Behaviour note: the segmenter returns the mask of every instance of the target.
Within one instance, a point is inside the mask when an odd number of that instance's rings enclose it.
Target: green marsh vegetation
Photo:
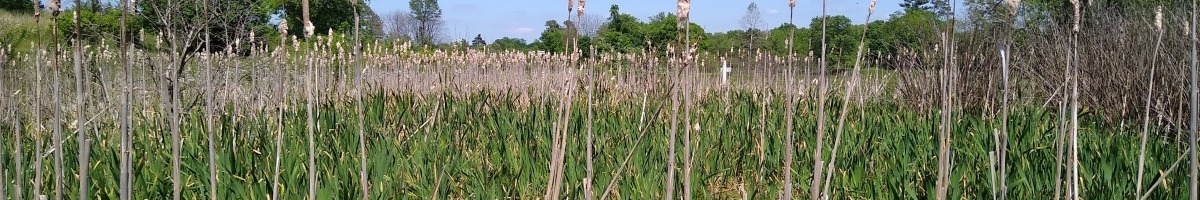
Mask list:
[[[1188,28],[1168,25],[1186,23],[1190,9],[1165,7],[1142,13],[1069,4],[1067,16],[1039,15],[1040,9],[1063,9],[1036,1],[1010,1],[987,8],[970,3],[961,22],[956,14],[927,25],[934,39],[882,56],[871,42],[877,31],[894,25],[871,23],[852,29],[853,46],[781,50],[785,53],[706,52],[690,27],[690,1],[682,0],[674,19],[679,30],[668,44],[626,52],[606,50],[581,34],[558,32],[562,53],[466,47],[438,48],[364,37],[355,31],[325,34],[293,30],[290,36],[286,23],[269,34],[224,40],[224,47],[202,44],[217,37],[213,29],[185,24],[223,23],[224,18],[199,18],[159,25],[172,31],[121,30],[109,38],[89,42],[82,33],[56,35],[74,40],[35,38],[0,50],[0,198],[29,199],[35,196],[110,199],[402,199],[435,198],[476,199],[609,199],[701,198],[718,199],[828,198],[833,199],[964,199],[1009,198],[1182,199],[1190,192],[1186,164],[1189,131],[1188,72]],[[71,14],[54,12],[54,28],[37,23],[27,30],[54,34],[88,25],[61,22]],[[571,2],[574,19],[584,18],[585,1]],[[1029,28],[1035,17],[1070,20]],[[724,62],[734,66],[728,85],[720,81]],[[166,4],[141,4],[161,11],[191,8]],[[822,55],[827,50],[852,48],[851,55]],[[789,38],[816,33],[796,28]],[[987,24],[971,17],[1008,21]],[[975,16],[982,7],[999,11]],[[1142,31],[1114,32],[1110,26]]]

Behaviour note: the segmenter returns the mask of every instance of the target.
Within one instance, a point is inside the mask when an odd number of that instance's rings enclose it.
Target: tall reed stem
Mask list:
[[[1150,66],[1150,77],[1148,81],[1148,88],[1146,96],[1146,100],[1144,110],[1144,116],[1143,129],[1140,138],[1138,165],[1137,179],[1135,183],[1135,194],[1140,194],[1142,191],[1143,178],[1145,163],[1146,151],[1146,147],[1149,131],[1150,112],[1152,107],[1153,96],[1157,63],[1159,50],[1162,44],[1162,39],[1164,32],[1161,25],[1162,15],[1162,7],[1160,6],[1156,9],[1157,32],[1158,32],[1155,44],[1154,52],[1151,53],[1152,59]]]
[[[86,200],[90,197],[88,181],[89,177],[90,143],[87,133],[87,127],[85,119],[86,108],[86,104],[84,96],[84,89],[85,87],[83,79],[85,76],[82,67],[83,56],[82,51],[83,46],[80,33],[81,25],[79,17],[79,8],[77,7],[75,11],[74,48],[74,73],[76,81],[76,121],[78,145],[78,159],[79,195],[79,199]],[[80,0],[75,0],[75,5],[82,5]]]
[[[121,115],[121,124],[119,159],[119,192],[121,200],[128,200],[132,199],[131,186],[131,164],[132,140],[132,121],[130,117],[131,113],[132,93],[133,86],[132,67],[129,63],[127,33],[127,16],[131,6],[128,0],[121,0],[120,39],[121,65],[124,69],[125,86]]]
[[[821,191],[822,178],[819,177],[823,172],[824,163],[823,158],[823,152],[826,116],[825,111],[825,106],[827,95],[827,82],[826,78],[827,70],[827,23],[828,17],[826,13],[827,5],[827,0],[822,0],[822,15],[821,48],[820,69],[819,91],[818,98],[817,135],[813,157],[814,161],[813,166],[814,170],[812,174],[812,183],[810,186],[810,198],[813,200],[821,199],[822,196]]]
[[[213,121],[214,115],[214,89],[212,85],[213,80],[212,71],[212,55],[207,53],[211,52],[210,39],[211,31],[209,28],[210,22],[208,17],[205,18],[203,50],[207,54],[203,55],[206,74],[202,80],[205,81],[205,115],[206,133],[208,146],[209,188],[209,196],[211,200],[216,200],[218,195],[217,188],[219,178],[217,172],[214,134],[217,132]],[[204,13],[209,13],[208,0],[203,0]]]
[[[795,58],[794,46],[795,28],[790,28],[788,37],[786,41],[788,52],[787,62],[788,76],[786,84],[789,88],[785,95],[787,98],[786,121],[786,137],[783,168],[784,178],[783,177],[784,187],[783,199],[792,199],[793,192],[792,169],[793,158],[795,153],[794,149],[796,145],[794,138],[795,133],[793,129],[795,125],[794,116],[795,115],[796,89],[794,86],[796,84],[794,64]],[[794,24],[794,16],[795,0],[790,0],[788,5],[789,7],[789,24]],[[726,99],[728,99],[728,93],[726,93]],[[725,110],[728,112],[728,105]],[[760,166],[763,161],[760,159]]]
[[[852,76],[850,81],[846,88],[846,93],[843,100],[837,127],[832,151],[831,152],[830,161],[827,168],[828,170],[825,175],[825,182],[824,189],[822,193],[828,200],[831,187],[832,178],[837,170],[836,166],[837,156],[845,126],[846,118],[849,114],[849,106],[851,103],[851,97],[856,90],[860,81],[862,63],[867,33],[870,24],[864,24],[863,29],[857,50],[855,62],[852,72]],[[876,2],[872,0],[866,20],[869,22],[874,11]]]

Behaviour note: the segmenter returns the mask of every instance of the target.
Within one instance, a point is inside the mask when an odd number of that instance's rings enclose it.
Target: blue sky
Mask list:
[[[440,0],[439,5],[443,11],[443,20],[447,22],[446,33],[451,39],[472,38],[477,34],[482,34],[485,40],[490,42],[501,37],[525,38],[530,43],[539,36],[547,20],[564,21],[567,16],[567,1],[557,0]],[[786,0],[763,1],[741,0],[694,0],[692,4],[692,22],[699,24],[708,32],[726,31],[740,28],[739,22],[747,7],[752,1],[757,3],[767,28],[772,28],[788,21],[788,8]],[[632,14],[644,22],[651,16],[664,12],[674,13],[676,9],[676,0],[587,0],[586,14],[606,18],[611,5],[619,5],[621,12]],[[846,15],[856,24],[864,22],[871,0],[829,0],[828,11],[829,15]],[[796,23],[802,26],[807,25],[813,17],[821,16],[821,0],[797,0],[795,15]],[[408,11],[408,0],[372,0],[369,5],[381,16],[397,10]],[[891,14],[899,10],[899,0],[880,0],[876,9],[876,15],[872,16],[872,20],[885,19]]]

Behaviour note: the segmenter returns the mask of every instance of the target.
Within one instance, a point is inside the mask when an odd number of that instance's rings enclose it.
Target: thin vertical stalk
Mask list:
[[[278,63],[277,74],[276,91],[278,100],[277,111],[277,129],[275,141],[275,158],[273,178],[271,190],[272,192],[271,196],[272,200],[277,200],[281,199],[279,195],[279,189],[281,186],[279,179],[281,172],[281,168],[282,151],[284,132],[284,114],[287,104],[285,95],[289,92],[285,86],[285,79],[287,75],[287,70],[285,70],[285,63]],[[280,57],[288,60],[276,62],[287,62],[291,59],[285,48],[286,43],[286,39],[281,37],[280,45],[275,52],[282,55]],[[280,23],[280,29],[281,35],[286,35],[287,29],[286,23]]]
[[[3,83],[5,80],[2,75],[4,71],[4,66],[6,62],[4,47],[0,47],[0,100],[5,101],[0,104],[0,114],[1,118],[15,118],[18,113],[16,112],[11,112],[13,108],[10,98],[4,98],[9,95]],[[8,194],[7,190],[9,185],[7,178],[7,169],[4,165],[6,159],[4,157],[4,152],[0,151],[0,199],[8,199]],[[14,122],[11,128],[14,133],[19,129]],[[4,149],[4,143],[0,141],[0,149]],[[19,164],[16,169],[15,171],[19,171]]]
[[[214,135],[216,131],[213,120],[214,104],[214,89],[212,85],[213,80],[212,71],[211,41],[210,19],[207,17],[210,13],[208,4],[208,0],[204,0],[203,4],[205,16],[203,49],[205,54],[201,56],[204,60],[206,74],[202,80],[205,82],[205,91],[204,95],[205,101],[205,116],[206,134],[208,146],[209,190],[209,196],[211,200],[216,200],[218,195],[217,193],[218,177],[216,162],[216,157]]]
[[[360,160],[360,185],[362,192],[362,200],[369,200],[369,186],[367,170],[367,151],[365,139],[365,117],[363,109],[363,94],[362,90],[364,77],[367,72],[367,68],[360,63],[361,50],[360,31],[359,27],[360,21],[357,1],[351,0],[354,12],[355,27],[354,32],[354,38],[355,44],[353,49],[354,53],[352,66],[363,69],[357,78],[356,83],[357,102],[356,111],[358,116],[357,125],[359,142]]]
[[[1058,200],[1062,196],[1063,174],[1064,173],[1063,166],[1064,148],[1066,148],[1064,143],[1065,139],[1067,123],[1066,117],[1067,111],[1067,104],[1066,98],[1059,101],[1058,122],[1058,130],[1055,136],[1055,147],[1056,151],[1055,162],[1055,173],[1054,200]]]
[[[8,102],[12,102],[12,109],[14,121],[13,127],[14,129],[14,152],[11,157],[14,157],[14,172],[15,176],[14,187],[14,195],[15,199],[23,199],[23,185],[25,181],[24,176],[24,165],[23,161],[24,157],[23,147],[22,145],[24,136],[23,135],[24,127],[21,121],[21,107],[16,105],[20,103],[19,98],[17,93],[13,93],[13,95]],[[14,90],[18,90],[20,86],[14,86]],[[4,62],[1,58],[0,62]],[[0,169],[4,169],[2,166]]]
[[[43,50],[34,43],[30,48],[34,53],[34,98],[31,98],[34,103],[34,126],[34,153],[32,156],[34,156],[34,198],[41,200],[42,192],[42,158],[42,56]],[[42,0],[34,0],[34,23],[38,26],[42,26],[41,9]],[[36,36],[38,42],[42,42],[42,33],[35,30]]]
[[[79,194],[79,199],[86,200],[90,197],[88,182],[89,176],[90,144],[87,133],[87,127],[85,119],[86,105],[84,97],[84,84],[83,77],[85,77],[82,67],[83,63],[82,44],[80,32],[81,26],[79,16],[79,8],[76,7],[74,17],[74,32],[75,36],[74,40],[74,73],[76,81],[76,121],[78,145],[78,151],[79,155],[78,160]],[[82,5],[80,0],[75,0],[75,5]]]
[[[863,31],[858,45],[856,57],[851,79],[849,83],[846,87],[846,93],[842,102],[842,106],[839,117],[833,146],[830,157],[830,161],[827,168],[828,170],[825,175],[825,182],[824,189],[822,193],[826,199],[831,198],[829,195],[831,188],[831,184],[832,178],[836,171],[836,164],[838,152],[845,126],[846,118],[849,114],[849,106],[851,103],[851,97],[856,90],[860,81],[861,71],[865,44],[869,23],[863,25]],[[866,21],[870,21],[872,15],[875,8],[876,1],[872,0],[870,6]],[[813,174],[815,176],[820,174]]]
[[[130,117],[131,112],[132,92],[132,68],[129,64],[127,34],[127,17],[130,6],[128,0],[121,0],[120,38],[121,66],[125,68],[124,76],[126,85],[123,96],[123,101],[121,113],[121,127],[119,157],[119,195],[121,200],[128,200],[132,199],[131,186],[131,157],[129,156],[131,152],[132,121]]]
[[[1143,176],[1144,172],[1146,144],[1148,138],[1151,104],[1154,90],[1156,70],[1159,48],[1161,48],[1162,43],[1162,39],[1164,32],[1161,25],[1162,17],[1162,8],[1160,5],[1156,10],[1156,25],[1158,33],[1155,45],[1154,52],[1151,53],[1152,59],[1150,66],[1150,77],[1148,81],[1148,89],[1146,97],[1146,103],[1144,109],[1144,115],[1143,130],[1140,137],[1137,178],[1136,183],[1135,194],[1139,194],[1142,192]]]
[[[306,88],[307,103],[306,101],[307,125],[308,153],[308,190],[308,199],[312,200],[316,200],[316,195],[317,179],[315,159],[316,159],[315,152],[316,154],[315,145],[314,132],[316,128],[314,118],[314,93],[317,74],[313,62],[313,58],[309,57],[306,62],[308,73]],[[311,56],[312,54],[311,50],[306,50],[307,54]]]
[[[1074,20],[1071,41],[1072,45],[1070,62],[1067,64],[1072,68],[1069,70],[1071,89],[1071,118],[1070,141],[1071,152],[1069,156],[1070,168],[1069,182],[1070,186],[1068,199],[1079,199],[1079,183],[1080,179],[1079,174],[1079,162],[1078,158],[1079,150],[1078,144],[1079,140],[1078,136],[1079,126],[1078,111],[1080,106],[1079,101],[1078,83],[1080,78],[1079,73],[1078,43],[1080,20],[1080,2],[1077,0],[1072,0],[1074,11]]]
[[[822,180],[819,176],[823,174],[823,170],[824,165],[822,148],[824,145],[825,123],[826,119],[825,106],[827,95],[827,82],[826,78],[827,66],[827,21],[828,17],[826,13],[827,5],[827,0],[822,0],[822,16],[821,47],[820,70],[818,102],[817,130],[817,135],[813,157],[814,161],[813,166],[814,170],[812,174],[812,183],[810,186],[810,199],[815,200],[821,199],[820,188]]]
[[[795,53],[793,49],[796,28],[790,28],[788,38],[786,43],[788,48],[787,68],[788,70],[788,84],[789,90],[784,94],[787,98],[786,121],[786,137],[784,157],[783,170],[784,175],[783,179],[784,183],[784,190],[783,199],[792,199],[793,192],[792,169],[793,158],[795,153],[794,128],[795,103],[796,99],[794,84],[796,84],[794,66],[794,61]],[[789,0],[789,24],[794,24],[794,14],[795,0]],[[760,158],[760,166],[762,161]],[[728,100],[728,95],[725,96]],[[728,105],[726,109],[728,112]]]
[[[44,132],[42,122],[42,89],[42,54],[44,51],[42,46],[37,46],[33,48],[35,68],[35,96],[33,99],[34,121],[33,125],[34,129],[35,147],[34,154],[34,172],[33,197],[41,199],[42,194],[43,176],[43,169],[44,158],[43,154],[44,146]],[[35,19],[36,23],[40,24],[39,14],[35,14]],[[41,41],[41,34],[37,34],[38,41]],[[35,1],[36,4],[40,1]]]
[[[695,84],[694,75],[699,73],[692,72],[682,81],[687,81],[684,85],[684,112],[685,117],[684,136],[684,149],[685,155],[684,164],[683,183],[684,189],[683,198],[686,200],[692,199],[692,184],[691,178],[693,166],[694,154],[695,154],[693,145],[692,132],[695,125],[692,117],[692,113],[694,109],[694,91]],[[686,71],[695,69],[694,62],[694,50],[690,38],[690,0],[680,0],[683,9],[677,20],[682,24],[676,27],[683,29],[684,34],[683,40],[684,44],[680,47],[683,51],[683,70]]]
[[[55,200],[61,200],[63,193],[63,176],[64,178],[62,147],[63,140],[62,135],[62,128],[63,112],[61,103],[62,77],[61,67],[59,61],[60,48],[58,42],[58,27],[57,23],[51,23],[53,27],[54,42],[55,40],[52,67],[54,70],[54,88],[52,94],[52,99],[54,111],[53,118],[51,122],[52,132],[52,151],[54,152],[55,190]],[[54,21],[57,21],[58,10],[54,10]]]
[[[1009,106],[1008,100],[1010,95],[1009,92],[1009,69],[1008,62],[1007,47],[1000,50],[1000,58],[1001,58],[1003,85],[1001,102],[1002,100],[1001,129],[997,137],[996,147],[998,156],[996,156],[998,160],[999,192],[999,200],[1005,200],[1007,197],[1007,183],[1006,179],[1007,175],[1007,161],[1008,128]]]
[[[1198,177],[1200,160],[1197,160],[1197,143],[1196,139],[1198,120],[1200,116],[1200,96],[1198,84],[1200,84],[1198,77],[1197,62],[1197,44],[1196,29],[1197,23],[1196,4],[1196,0],[1192,0],[1192,15],[1191,26],[1189,26],[1191,49],[1190,77],[1191,81],[1189,93],[1190,97],[1189,109],[1190,113],[1189,137],[1190,170],[1189,200],[1198,200],[1198,192]],[[1079,11],[1078,4],[1076,7],[1077,16]],[[1078,81],[1076,79],[1076,86]]]
[[[594,155],[594,99],[594,91],[596,86],[594,71],[594,66],[591,62],[595,59],[589,59],[587,66],[588,72],[587,78],[588,80],[588,95],[587,93],[588,109],[586,126],[587,131],[586,142],[586,177],[584,181],[584,199],[589,200],[594,199],[594,193],[592,184],[594,181],[594,163],[593,159]],[[594,52],[594,46],[590,55],[594,56],[596,52]]]

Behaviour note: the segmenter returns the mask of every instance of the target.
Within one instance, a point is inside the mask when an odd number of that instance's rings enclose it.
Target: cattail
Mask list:
[[[796,1],[794,0],[789,0],[789,4],[788,2],[789,7],[793,7],[794,9]]]
[[[1157,7],[1156,6],[1155,15],[1155,26],[1157,30],[1162,31],[1163,29],[1162,21],[1163,15],[1162,11],[1162,7],[1161,5]]]
[[[873,14],[875,10],[877,1],[876,0],[872,0],[869,7],[869,14]],[[1020,0],[1016,0],[1018,1]]]
[[[60,0],[52,0],[48,6],[48,7],[51,11],[52,15],[53,16],[57,17],[61,11],[61,6]]]
[[[574,5],[574,4],[576,0],[568,0],[568,4],[567,9],[568,9],[568,13],[571,13],[573,11]]]
[[[578,0],[578,4],[577,15],[577,19],[581,20],[583,18],[585,11],[586,0]]]
[[[1074,10],[1074,21],[1072,30],[1076,32],[1078,32],[1080,28],[1081,18],[1081,12],[1080,7],[1082,6],[1079,1],[1080,0],[1071,0],[1069,1],[1073,4]]]
[[[679,27],[682,29],[682,28],[686,28],[686,22],[687,22],[689,18],[690,6],[690,1],[692,0],[678,0],[678,8],[677,12],[678,16],[678,20],[680,23]]]
[[[282,22],[278,25],[278,29],[282,36],[283,35],[287,35],[288,33],[288,27],[287,22]]]
[[[327,39],[326,46],[331,46],[333,43],[334,35],[334,33],[331,27],[327,32]]]
[[[305,21],[304,24],[304,31],[306,38],[311,38],[315,32],[315,26],[310,22],[312,21]]]
[[[1021,2],[1021,0],[1005,0],[1005,2],[1009,9],[1010,15],[1015,16],[1019,8],[1019,6]]]
[[[40,12],[39,8],[40,0],[33,0],[33,15],[36,19],[37,18],[40,16]]]

